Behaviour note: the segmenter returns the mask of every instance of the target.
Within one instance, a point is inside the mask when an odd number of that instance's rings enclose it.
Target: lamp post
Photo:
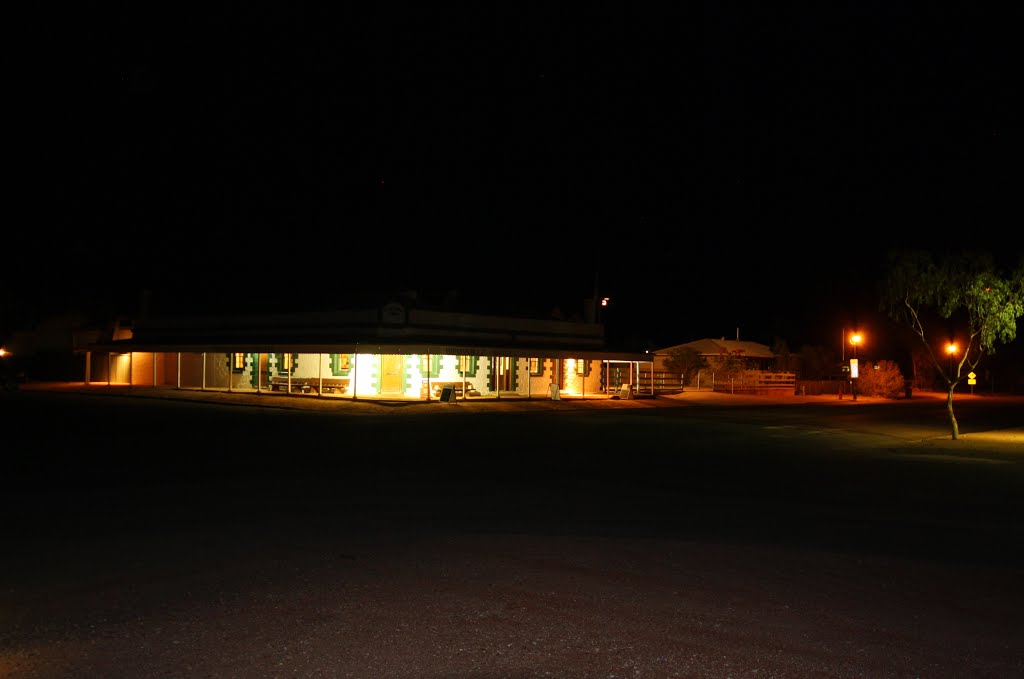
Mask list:
[[[859,369],[858,348],[863,339],[862,334],[855,332],[850,336],[850,341],[854,349],[854,357],[851,362],[851,375],[853,400],[857,401],[857,379],[859,375]]]
[[[953,381],[953,357],[957,350],[957,345],[953,342],[949,342],[945,348],[949,358],[949,368],[948,379],[951,384]]]

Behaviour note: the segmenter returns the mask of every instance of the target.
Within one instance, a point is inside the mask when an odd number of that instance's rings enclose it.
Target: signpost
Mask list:
[[[852,358],[849,360],[850,364],[851,386],[852,390],[853,400],[857,400],[857,380],[859,376],[859,364],[857,358]]]
[[[973,371],[968,374],[968,383],[971,387],[971,393],[973,396],[973,388],[976,383],[976,379],[977,375]]]

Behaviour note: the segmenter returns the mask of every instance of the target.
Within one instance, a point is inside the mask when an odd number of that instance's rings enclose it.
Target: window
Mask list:
[[[330,368],[333,376],[348,375],[350,368],[350,354],[330,354]]]
[[[246,364],[246,353],[232,353],[230,359],[231,373],[241,373],[245,370]]]
[[[474,356],[468,356],[464,355],[459,357],[459,369],[458,369],[460,376],[471,377],[475,377],[478,369],[478,357]]]
[[[589,361],[582,359],[576,359],[576,374],[578,375],[585,376],[589,375]]]
[[[441,368],[441,355],[437,354],[433,355],[424,355],[426,354],[420,356],[420,371],[422,375],[427,375],[432,378],[435,378],[439,377]]]
[[[295,358],[295,354],[291,353],[279,354],[278,371],[281,372],[291,373],[294,369],[296,364]]]
[[[538,358],[528,358],[529,374],[533,376],[543,375],[543,362]]]

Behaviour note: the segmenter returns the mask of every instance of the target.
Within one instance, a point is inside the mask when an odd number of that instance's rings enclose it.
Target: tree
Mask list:
[[[707,361],[698,350],[691,347],[676,347],[669,351],[665,363],[665,367],[667,371],[680,374],[682,384],[690,384],[693,378],[699,370],[707,367]]]
[[[822,380],[827,379],[838,371],[838,360],[834,350],[818,345],[803,345],[800,350],[800,378],[806,380]]]
[[[799,368],[799,357],[791,353],[785,339],[775,337],[772,347],[772,353],[776,355],[774,368],[778,371],[783,372],[796,372]]]
[[[1005,277],[988,253],[966,253],[946,256],[937,260],[930,253],[919,251],[890,252],[888,272],[881,286],[881,309],[896,321],[908,325],[920,339],[933,366],[941,376],[948,390],[946,404],[953,440],[960,438],[953,407],[953,396],[955,388],[965,373],[974,371],[984,356],[995,353],[996,343],[1011,343],[1016,337],[1016,322],[1024,313],[1024,258],[1015,272]],[[941,336],[943,326],[934,324],[935,315],[947,321],[945,329],[957,328],[966,333],[963,345],[947,359],[935,338]]]

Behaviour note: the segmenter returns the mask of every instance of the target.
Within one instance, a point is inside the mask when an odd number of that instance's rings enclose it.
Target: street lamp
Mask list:
[[[948,378],[951,383],[953,380],[953,359],[954,355],[957,351],[958,347],[954,342],[949,342],[945,348],[949,358],[949,371]]]
[[[851,362],[851,374],[853,401],[857,400],[857,380],[859,372],[858,348],[863,339],[862,334],[855,332],[850,336],[850,341],[854,348],[854,357]]]

